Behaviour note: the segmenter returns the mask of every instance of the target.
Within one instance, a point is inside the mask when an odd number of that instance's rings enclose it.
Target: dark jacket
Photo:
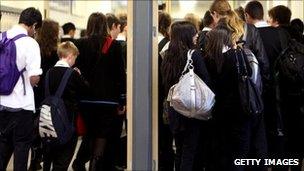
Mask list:
[[[236,63],[235,53],[236,49],[231,49],[224,53],[223,54],[223,59],[224,59],[220,73],[217,70],[217,65],[213,59],[208,58],[206,63],[212,82],[212,86],[215,96],[216,102],[214,108],[214,118],[216,119],[225,120],[231,118],[235,118],[242,115],[246,115],[242,112],[239,93],[238,86],[238,77]],[[249,66],[248,62],[246,59],[247,66]],[[241,53],[239,50],[237,53]]]
[[[75,119],[75,114],[79,113],[79,109],[78,104],[79,101],[86,93],[88,89],[88,85],[84,79],[79,73],[74,70],[73,71],[68,81],[62,96],[62,98],[65,104],[67,111],[72,115],[68,115],[70,120]],[[49,71],[49,83],[50,95],[54,95],[57,90],[63,76],[65,72],[68,68],[66,67],[56,67],[58,66],[51,68]]]
[[[204,54],[205,50],[206,44],[207,39],[206,41],[206,34],[210,31],[201,31],[200,33],[199,31],[198,41],[198,45],[200,49],[200,51],[201,49]]]
[[[277,107],[275,86],[274,75],[275,77],[274,65],[276,60],[279,56],[283,49],[279,33],[279,29],[274,27],[268,26],[270,27],[262,27],[258,28],[261,37],[265,48],[266,49],[267,56],[269,60],[270,76],[270,81],[268,85],[269,86],[264,86],[264,92],[263,96],[264,104],[264,119],[267,130],[267,134],[276,135],[280,132],[278,132],[282,124],[281,119],[280,112]]]
[[[247,25],[247,36],[245,46],[251,50],[255,55],[259,63],[259,67],[260,65],[262,79],[264,84],[266,83],[267,84],[270,78],[269,77],[269,61],[266,52],[264,48],[263,42],[260,36],[260,34],[258,30],[254,25],[248,24]]]
[[[75,43],[79,50],[80,54],[77,59],[76,65],[81,71],[83,75],[90,85],[90,91],[86,99],[87,100],[100,101],[108,103],[115,104],[114,103],[123,105],[125,104],[126,82],[126,74],[124,66],[124,62],[122,56],[122,51],[120,43],[115,40],[114,39],[105,55],[101,52],[106,38],[96,36],[92,36],[79,39]]]

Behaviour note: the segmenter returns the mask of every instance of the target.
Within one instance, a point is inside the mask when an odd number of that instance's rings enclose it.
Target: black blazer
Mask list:
[[[71,75],[66,86],[62,96],[62,98],[65,104],[67,110],[69,114],[69,118],[70,120],[75,119],[75,114],[79,113],[79,107],[78,105],[80,100],[86,93],[88,89],[88,85],[84,78],[77,72],[74,70]],[[49,83],[50,95],[54,95],[57,90],[63,76],[65,72],[68,68],[66,67],[56,67],[58,66],[51,68],[49,71]]]
[[[126,74],[124,66],[124,61],[122,55],[122,49],[120,43],[115,40],[112,42],[106,55],[101,52],[105,41],[105,38],[98,36],[92,36],[79,39],[75,43],[79,50],[80,54],[77,59],[76,65],[81,71],[83,75],[90,85],[90,89],[89,93],[86,97],[86,100],[101,101],[106,102],[117,103],[121,105],[125,105],[126,81]]]
[[[257,28],[253,25],[249,24],[247,24],[247,36],[245,46],[247,46],[255,55],[259,63],[260,68],[261,70],[261,74],[263,82],[264,83],[268,82],[270,78],[269,71],[269,61],[265,50],[264,45],[259,32]]]
[[[236,64],[236,60],[235,53],[239,54],[243,52],[231,49],[224,53],[223,54],[223,59],[224,59],[220,73],[217,70],[217,66],[214,60],[207,58],[206,63],[212,82],[212,86],[216,101],[214,108],[214,118],[218,119],[223,120],[234,118],[244,115],[245,116],[242,112],[238,87],[238,76]],[[245,57],[245,61],[248,69],[249,67],[250,69],[248,60]]]

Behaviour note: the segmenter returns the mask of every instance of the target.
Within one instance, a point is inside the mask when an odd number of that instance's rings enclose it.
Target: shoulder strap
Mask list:
[[[15,41],[23,37],[27,37],[27,35],[25,34],[21,34],[17,35],[13,38],[11,39],[14,41]]]
[[[164,47],[169,41],[165,36],[159,43],[158,46],[158,52],[161,52]]]
[[[6,39],[7,37],[7,32],[3,32],[2,34],[1,32],[1,39],[0,40]]]
[[[67,82],[71,75],[73,71],[73,69],[69,68],[68,67],[64,74],[62,79],[61,80],[60,84],[55,94],[56,97],[61,97],[63,93],[66,86]]]
[[[248,72],[247,68],[242,49],[238,48],[234,50],[236,63],[237,72],[239,76],[239,77],[248,76]]]
[[[192,55],[194,51],[195,50],[191,49],[187,52],[187,62],[182,73],[182,75],[186,72],[189,66],[193,67],[192,62],[193,62],[192,59]]]
[[[51,70],[48,70],[45,77],[45,97],[46,97],[50,96],[49,83],[49,71]]]
[[[20,38],[28,36],[25,34],[19,34],[17,35],[11,39],[11,40],[15,41],[19,39]],[[0,40],[8,38],[7,37],[7,32],[3,32],[2,34],[1,32],[1,39]]]

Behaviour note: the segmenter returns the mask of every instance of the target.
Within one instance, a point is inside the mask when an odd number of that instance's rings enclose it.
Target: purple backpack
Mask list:
[[[25,67],[23,70],[19,71],[17,67],[16,60],[16,48],[15,41],[20,38],[28,36],[24,34],[20,34],[11,39],[7,39],[7,32],[2,32],[0,38],[0,95],[10,95],[19,79],[20,76],[22,76],[23,86],[24,90],[24,94],[26,93],[25,91],[25,87],[23,73],[25,71]]]

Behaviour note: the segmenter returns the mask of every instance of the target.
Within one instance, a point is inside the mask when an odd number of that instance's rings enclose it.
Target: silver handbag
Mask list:
[[[187,54],[188,59],[178,83],[172,86],[169,91],[167,99],[172,107],[179,113],[189,118],[193,118],[201,120],[207,120],[211,118],[211,110],[214,105],[215,101],[215,95],[210,89],[194,72],[194,67],[192,64],[193,62],[191,58],[194,50],[189,50]],[[186,72],[188,68],[189,72]]]

